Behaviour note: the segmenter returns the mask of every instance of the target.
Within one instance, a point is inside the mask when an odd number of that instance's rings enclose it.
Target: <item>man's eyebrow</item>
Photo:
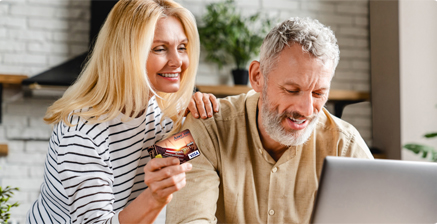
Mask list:
[[[284,84],[284,86],[291,86],[295,87],[300,88],[300,85],[292,81],[286,81]],[[323,87],[316,89],[317,90],[327,91],[331,88],[327,87]]]
[[[329,91],[330,88],[326,87],[323,87],[316,90],[326,91]]]
[[[300,87],[300,85],[292,81],[287,81],[283,84],[286,85],[294,86],[299,87]]]

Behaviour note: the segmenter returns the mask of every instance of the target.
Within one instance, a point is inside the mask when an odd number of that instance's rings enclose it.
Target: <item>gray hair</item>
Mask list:
[[[318,20],[307,18],[303,18],[293,17],[275,26],[267,35],[262,44],[260,54],[260,65],[261,71],[266,78],[276,64],[280,52],[284,49],[285,45],[290,46],[294,43],[297,43],[301,45],[304,52],[308,52],[312,55],[319,59],[324,63],[328,60],[332,60],[334,63],[334,71],[338,64],[340,51],[333,31],[328,27],[322,24]]]

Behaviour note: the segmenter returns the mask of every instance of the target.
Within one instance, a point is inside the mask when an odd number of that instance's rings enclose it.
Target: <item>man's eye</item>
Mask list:
[[[292,90],[285,90],[289,93],[291,93],[295,94],[299,92],[300,91]]]
[[[318,97],[321,97],[325,95],[324,93],[318,92],[313,92],[314,95]]]

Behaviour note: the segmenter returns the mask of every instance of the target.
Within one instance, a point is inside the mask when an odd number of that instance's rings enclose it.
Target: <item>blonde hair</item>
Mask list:
[[[193,15],[179,4],[171,0],[120,0],[110,12],[98,36],[92,53],[77,81],[66,91],[62,97],[49,107],[44,119],[48,124],[55,124],[62,121],[67,125],[72,126],[68,119],[72,115],[78,115],[92,123],[101,123],[113,119],[119,115],[122,110],[125,115],[123,121],[139,116],[147,108],[150,95],[158,95],[156,99],[163,112],[163,118],[171,118],[175,125],[170,135],[180,128],[183,116],[183,110],[187,107],[193,91],[199,56],[199,40],[196,23]],[[147,76],[146,63],[154,37],[155,27],[159,19],[167,16],[173,16],[179,19],[183,25],[188,40],[187,49],[190,64],[186,71],[181,75],[180,89],[174,93],[155,92]],[[91,109],[78,111],[83,108]]]

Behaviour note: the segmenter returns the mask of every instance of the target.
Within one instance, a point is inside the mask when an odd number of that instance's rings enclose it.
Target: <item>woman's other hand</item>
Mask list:
[[[204,119],[208,118],[213,116],[213,113],[217,113],[219,110],[219,103],[216,97],[212,94],[197,92],[193,94],[192,98],[185,112],[185,117],[190,111],[193,116],[193,117],[198,118],[200,117]]]
[[[157,158],[150,160],[144,168],[145,175],[144,180],[148,187],[148,188],[141,193],[136,199],[119,213],[119,219],[120,223],[153,223],[156,219],[164,206],[170,202],[172,198],[172,194],[185,186],[185,172],[191,170],[192,166],[190,163],[185,163],[180,165],[179,159],[172,157],[167,158]]]
[[[172,157],[167,158],[157,158],[150,160],[144,168],[145,176],[144,181],[149,189],[153,199],[159,204],[168,204],[171,200],[173,193],[183,188],[186,184],[185,179],[185,172],[191,170],[192,166],[190,163],[185,163],[181,165],[179,159]]]

